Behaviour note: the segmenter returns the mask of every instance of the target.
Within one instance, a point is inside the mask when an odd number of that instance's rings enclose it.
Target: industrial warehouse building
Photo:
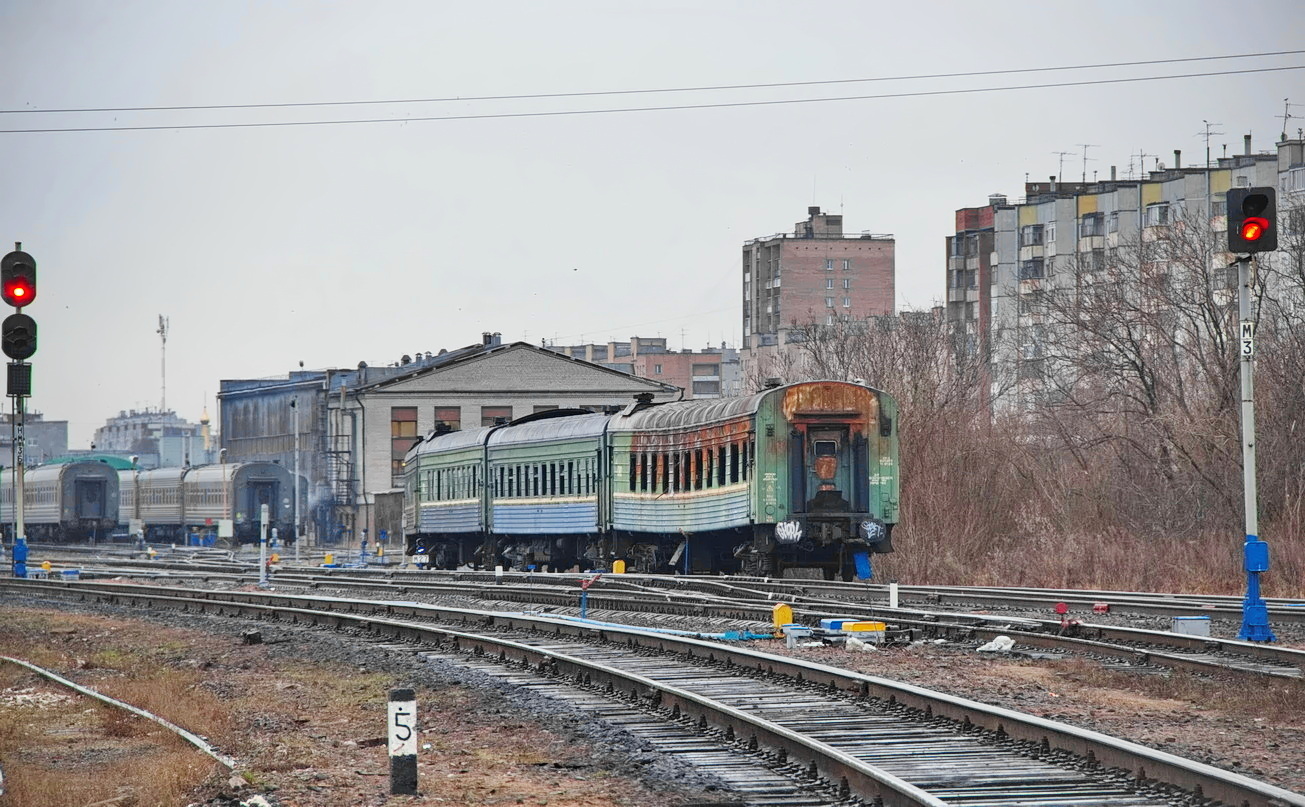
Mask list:
[[[370,538],[386,537],[391,548],[400,546],[402,459],[416,438],[426,435],[440,422],[455,430],[488,425],[555,408],[587,408],[595,411],[627,405],[636,394],[651,393],[658,402],[679,399],[679,387],[640,378],[521,342],[503,344],[498,334],[485,333],[480,343],[436,355],[426,354],[385,367],[360,366],[352,370],[293,371],[283,378],[221,381],[219,396],[222,446],[228,461],[273,461],[294,468],[297,420],[300,473],[308,483],[309,513],[302,518],[310,538],[325,543],[357,543],[365,529]]]

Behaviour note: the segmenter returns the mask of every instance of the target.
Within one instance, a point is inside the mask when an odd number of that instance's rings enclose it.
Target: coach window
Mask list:
[[[418,436],[417,431],[417,407],[391,407],[391,451],[392,487],[401,487],[402,483],[404,458]]]
[[[557,463],[550,463],[548,467],[549,469],[549,496],[558,496],[557,481]]]
[[[434,409],[434,425],[438,426],[442,424],[452,431],[456,431],[460,430],[461,424],[461,408],[457,406],[436,406]]]
[[[704,467],[703,463],[704,459],[703,452],[696,448],[693,454],[694,470],[693,481],[695,490],[701,490],[703,487]]]

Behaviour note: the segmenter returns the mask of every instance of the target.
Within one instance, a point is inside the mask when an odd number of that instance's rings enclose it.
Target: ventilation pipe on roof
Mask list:
[[[1175,148],[1174,153],[1174,170],[1181,170],[1181,150]]]
[[[1252,156],[1252,135],[1248,133],[1244,135],[1244,156]]]
[[[1117,176],[1117,167],[1113,164],[1110,169],[1110,181],[1115,183]]]

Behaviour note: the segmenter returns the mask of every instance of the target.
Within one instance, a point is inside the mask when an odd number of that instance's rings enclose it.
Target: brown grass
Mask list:
[[[1174,671],[1166,675],[1136,675],[1113,670],[1091,661],[1080,659],[1056,661],[1058,668],[1078,682],[1099,689],[1135,691],[1152,698],[1181,702],[1186,709],[1188,704],[1196,704],[1247,720],[1259,719],[1275,722],[1284,716],[1305,714],[1305,681],[1296,680],[1272,681],[1267,682],[1256,676],[1226,673],[1196,675],[1182,671]]]

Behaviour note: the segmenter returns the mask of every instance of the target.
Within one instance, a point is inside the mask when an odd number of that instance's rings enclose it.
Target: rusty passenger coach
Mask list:
[[[655,404],[639,400],[613,416],[566,409],[540,413],[503,425],[450,433],[432,433],[415,445],[405,460],[405,531],[407,552],[418,565],[447,568],[465,565],[527,569],[610,568],[619,559],[630,572],[737,572],[760,575],[851,576],[869,574],[869,554],[892,551],[891,532],[898,518],[899,484],[896,401],[883,392],[853,383],[815,380],[768,389],[748,397]]]

